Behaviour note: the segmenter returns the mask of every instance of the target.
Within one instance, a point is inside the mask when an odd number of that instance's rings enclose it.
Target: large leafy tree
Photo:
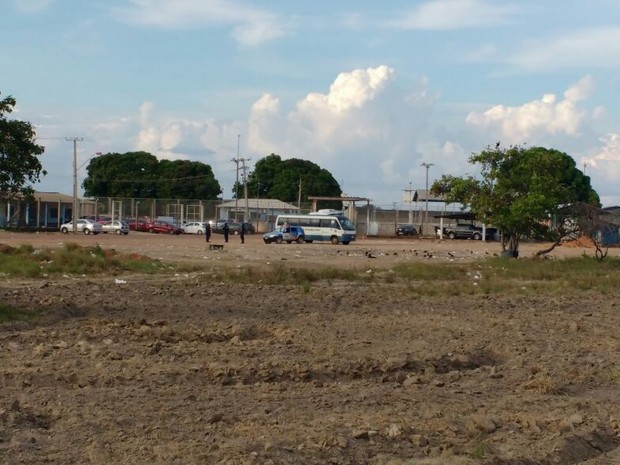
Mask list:
[[[254,197],[279,199],[288,202],[297,202],[301,185],[301,202],[308,202],[308,196],[328,196],[339,197],[342,193],[340,186],[329,171],[312,162],[295,158],[284,160],[278,155],[272,153],[257,162],[254,169],[248,176],[248,195]],[[238,187],[239,196],[243,196],[244,186],[241,184],[233,187],[233,195],[235,195]],[[341,203],[330,203],[323,206],[330,206],[341,207]]]
[[[199,162],[183,160],[163,160],[159,162],[159,175],[161,179],[175,180],[172,182],[162,182],[158,190],[159,198],[174,198],[215,199],[221,192],[221,188],[219,183],[215,178],[211,166]]]
[[[469,208],[479,220],[497,227],[503,232],[502,249],[517,256],[520,238],[528,237],[553,241],[553,247],[559,243],[570,225],[577,224],[578,211],[571,206],[582,203],[598,206],[600,202],[598,194],[591,188],[590,179],[577,169],[574,159],[565,153],[548,148],[513,146],[503,149],[498,142],[494,148],[490,147],[470,157],[469,163],[479,166],[482,179],[445,175],[433,184],[431,191],[437,195],[443,195],[447,202],[458,202]]]
[[[42,167],[39,157],[44,151],[44,147],[35,143],[36,135],[31,123],[8,118],[8,114],[12,113],[16,100],[10,96],[0,101],[0,199],[7,200],[20,196],[28,197],[32,195],[34,189],[28,183],[39,182],[40,176],[46,174]]]
[[[199,162],[159,160],[153,155],[146,152],[129,152],[124,154],[116,153],[111,153],[99,156],[91,160],[87,168],[87,176],[83,183],[85,195],[95,197],[131,197],[135,198],[216,199],[221,192],[220,186],[214,176],[210,166]]]

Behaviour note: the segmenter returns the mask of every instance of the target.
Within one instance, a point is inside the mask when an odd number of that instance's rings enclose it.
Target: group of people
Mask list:
[[[228,223],[224,223],[222,228],[224,237],[224,243],[228,243],[230,229]],[[210,242],[211,235],[212,231],[211,226],[207,221],[205,224],[205,236],[206,242]],[[241,228],[239,234],[241,243],[244,244],[246,228],[245,223],[241,223]]]

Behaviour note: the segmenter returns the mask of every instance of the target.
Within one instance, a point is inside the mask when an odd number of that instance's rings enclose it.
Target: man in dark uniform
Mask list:
[[[205,234],[206,242],[208,242],[210,241],[211,233],[211,227],[209,223],[207,221],[205,224]]]
[[[228,243],[229,233],[229,228],[228,223],[224,223],[223,227],[224,241],[226,243]]]
[[[242,223],[241,226],[240,232],[240,236],[241,244],[245,244],[244,243],[245,227],[246,229],[245,223]]]

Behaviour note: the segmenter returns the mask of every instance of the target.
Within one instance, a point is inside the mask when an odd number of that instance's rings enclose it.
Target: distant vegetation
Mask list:
[[[0,255],[0,276],[9,277],[42,278],[66,274],[73,275],[91,275],[104,274],[115,275],[130,272],[144,273],[149,274],[173,270],[173,266],[138,254],[120,254],[113,250],[104,250],[98,245],[86,247],[82,247],[74,243],[67,243],[62,249],[36,249],[31,245],[23,245],[19,247],[5,249]]]
[[[59,249],[35,249],[30,245],[4,249],[0,254],[0,277],[35,278],[52,278],[66,275],[95,276],[99,275],[118,276],[129,274],[163,274],[192,272],[195,278],[211,283],[278,285],[299,285],[304,294],[312,291],[312,287],[345,283],[376,286],[377,292],[409,292],[413,294],[430,296],[504,294],[527,295],[589,290],[604,293],[613,293],[620,285],[620,259],[614,257],[600,263],[594,256],[555,260],[539,260],[531,259],[509,260],[497,257],[478,261],[446,263],[415,262],[399,264],[389,268],[341,268],[330,266],[312,268],[281,264],[268,267],[214,268],[199,264],[167,263],[137,254],[121,254],[113,250],[104,250],[99,245],[82,247],[72,242]]]

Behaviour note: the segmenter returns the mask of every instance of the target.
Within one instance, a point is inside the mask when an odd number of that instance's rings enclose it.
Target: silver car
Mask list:
[[[128,223],[124,221],[115,220],[113,221],[109,221],[102,224],[102,233],[114,233],[119,235],[123,234],[125,235],[129,234],[130,229]]]
[[[190,222],[181,227],[184,233],[189,234],[194,234],[201,235],[205,233],[205,223],[203,222]]]
[[[76,225],[77,232],[83,233],[87,235],[92,233],[96,235],[102,232],[102,226],[101,224],[88,219],[78,219]],[[71,220],[70,222],[62,224],[60,227],[60,231],[65,234],[73,231],[73,224]]]

